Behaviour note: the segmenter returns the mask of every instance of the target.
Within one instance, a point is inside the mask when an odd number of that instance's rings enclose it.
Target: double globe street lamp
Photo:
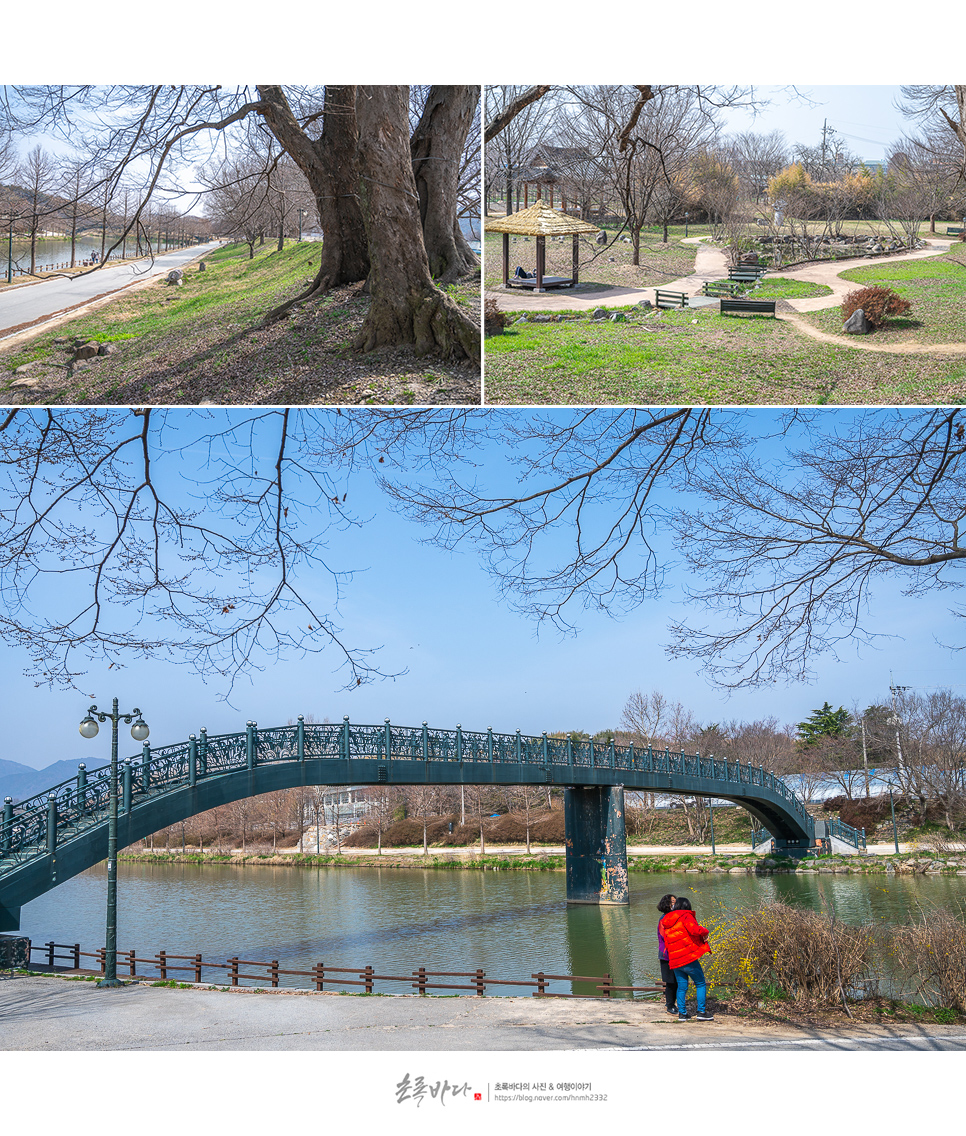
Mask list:
[[[107,883],[107,911],[104,978],[96,985],[103,987],[112,987],[121,985],[116,973],[117,855],[118,789],[118,729],[120,720],[131,726],[131,735],[136,742],[143,742],[149,737],[149,729],[137,708],[125,715],[118,712],[118,700],[114,697],[111,712],[100,712],[96,706],[91,706],[86,717],[80,722],[79,731],[84,738],[93,739],[99,732],[98,721],[103,722],[110,720],[112,725],[112,740],[109,791]]]

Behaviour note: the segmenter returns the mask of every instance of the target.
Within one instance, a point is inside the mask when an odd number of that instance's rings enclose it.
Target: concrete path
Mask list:
[[[752,1024],[720,1016],[714,1023],[679,1022],[664,1013],[663,1004],[600,999],[454,998],[408,996],[360,997],[311,992],[265,992],[204,988],[174,989],[138,984],[102,991],[92,982],[70,981],[60,977],[0,977],[0,1049],[25,1051],[218,1050],[251,1051],[488,1051],[701,1050],[926,1051],[966,1049],[966,1033],[962,1026],[917,1025],[871,1026],[847,1024],[834,1028],[793,1027],[783,1024]]]
[[[161,255],[153,260],[145,259],[106,267],[82,276],[57,277],[27,286],[6,290],[0,293],[0,342],[24,329],[99,299],[111,297],[123,289],[158,278],[169,271],[199,258],[219,247],[222,242],[213,242],[202,246],[196,246]]]

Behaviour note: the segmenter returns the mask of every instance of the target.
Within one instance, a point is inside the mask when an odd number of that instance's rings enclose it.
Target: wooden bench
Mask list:
[[[776,302],[772,300],[722,299],[720,303],[720,311],[722,315],[729,312],[740,313],[752,313],[769,314],[774,317],[776,312]]]
[[[729,268],[728,277],[731,281],[756,282],[767,272],[767,266],[741,266]]]
[[[703,286],[703,294],[710,297],[733,296],[742,292],[742,281],[729,281],[705,282]]]
[[[686,308],[688,305],[688,295],[684,293],[671,291],[660,289],[655,289],[656,296],[655,301],[655,306],[659,308]]]
[[[947,226],[946,231],[946,235],[962,235],[964,231],[962,227],[953,227]]]

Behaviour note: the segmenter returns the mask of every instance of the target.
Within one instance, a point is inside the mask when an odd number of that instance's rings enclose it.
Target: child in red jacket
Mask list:
[[[706,1013],[706,982],[699,958],[710,950],[708,943],[709,931],[697,922],[688,899],[682,897],[677,899],[673,908],[660,920],[659,929],[667,948],[669,964],[677,981],[678,1021],[690,1020],[686,1008],[686,993],[689,979],[694,982],[697,1000],[697,1021],[713,1021],[713,1014]]]

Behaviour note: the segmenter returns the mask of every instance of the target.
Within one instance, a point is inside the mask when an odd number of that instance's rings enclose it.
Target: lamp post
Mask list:
[[[131,713],[121,714],[118,710],[118,700],[114,697],[111,712],[102,712],[92,705],[80,724],[79,731],[84,738],[93,739],[99,731],[98,722],[112,721],[112,740],[109,789],[107,910],[105,956],[105,977],[96,984],[101,987],[112,987],[121,985],[116,975],[116,955],[117,873],[116,869],[118,802],[118,723],[123,719],[126,724],[132,724],[131,734],[135,741],[144,742],[149,735],[149,728],[142,718],[140,709],[135,708]]]

